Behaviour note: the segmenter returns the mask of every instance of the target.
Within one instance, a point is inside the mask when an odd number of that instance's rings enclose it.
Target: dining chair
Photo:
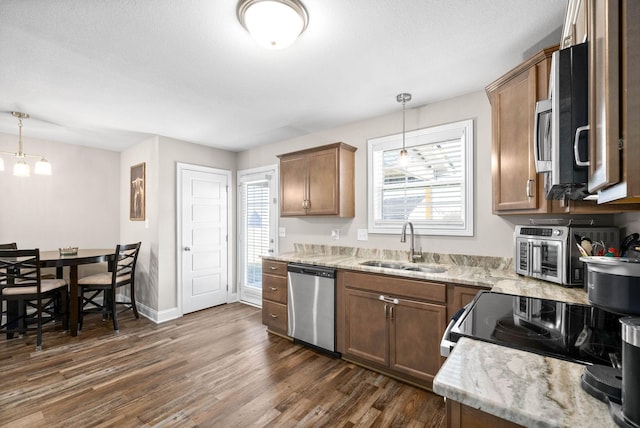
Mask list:
[[[4,317],[0,324],[0,331],[10,334],[18,333],[23,334],[29,330],[35,330],[37,335],[36,342],[36,350],[41,350],[42,342],[42,328],[43,324],[63,318],[64,327],[68,325],[67,282],[62,279],[45,280],[41,278],[39,249],[0,249],[0,306],[4,307],[6,301],[6,309],[3,313]],[[35,324],[35,328],[29,326]]]
[[[78,280],[79,312],[78,317],[80,330],[83,326],[83,314],[101,312],[105,321],[109,315],[112,319],[114,331],[119,333],[119,328],[117,316],[117,304],[123,305],[128,309],[132,309],[135,317],[139,318],[135,300],[135,270],[141,242],[116,246],[113,261],[109,263],[110,271],[83,277]],[[118,287],[129,286],[129,300],[119,300],[117,295]]]

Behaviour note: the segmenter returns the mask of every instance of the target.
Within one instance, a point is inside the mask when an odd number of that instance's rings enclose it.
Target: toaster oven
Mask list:
[[[582,286],[584,282],[584,274],[583,263],[579,259],[581,255],[577,246],[575,236],[590,238],[592,242],[601,242],[607,247],[619,248],[619,229],[615,227],[557,226],[518,225],[514,231],[515,253],[514,258],[515,270],[517,274],[552,282],[571,287]]]

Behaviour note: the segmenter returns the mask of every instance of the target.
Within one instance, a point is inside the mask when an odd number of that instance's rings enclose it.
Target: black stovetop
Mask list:
[[[602,364],[611,366],[613,361],[619,361],[621,348],[619,316],[591,306],[492,292],[480,292],[451,330],[451,339],[455,341],[460,337],[468,337],[548,356],[586,364]]]

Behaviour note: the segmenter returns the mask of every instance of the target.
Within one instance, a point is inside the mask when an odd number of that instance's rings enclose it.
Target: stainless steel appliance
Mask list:
[[[622,367],[591,366],[585,368],[581,381],[583,389],[600,400],[609,404],[610,412],[614,420],[621,427],[640,427],[640,318],[625,317],[620,318],[622,343]],[[594,306],[625,315],[640,315],[640,259],[602,257],[587,257],[583,259],[587,266],[588,300]]]
[[[559,226],[549,225],[517,225],[514,233],[515,251],[514,260],[516,273],[568,286],[582,286],[584,279],[583,262],[579,260],[581,255],[576,244],[575,236],[585,237],[594,242],[601,242],[607,247],[619,248],[619,229],[614,227]]]
[[[336,273],[334,269],[309,265],[288,263],[288,333],[295,341],[332,354],[336,354],[335,331],[335,281]]]
[[[552,300],[506,294],[494,292],[480,291],[457,319],[451,321],[441,343],[441,354],[446,357],[460,337],[467,337],[548,356],[585,364],[598,364],[610,366],[620,360],[621,346],[619,316],[595,307]]]
[[[536,105],[534,125],[534,147],[537,173],[546,173],[545,188],[547,199],[583,199],[590,195],[587,188],[589,159],[588,136],[589,127],[588,114],[588,51],[586,42],[553,52],[549,85],[549,99],[539,101]]]

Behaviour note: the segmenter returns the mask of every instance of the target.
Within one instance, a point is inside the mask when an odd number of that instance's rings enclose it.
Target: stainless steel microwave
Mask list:
[[[514,258],[515,270],[517,274],[531,277],[556,283],[567,286],[582,286],[584,281],[584,275],[583,262],[579,261],[580,256],[575,237],[586,237],[595,242],[601,242],[607,247],[619,248],[619,229],[615,227],[556,226],[517,225],[514,234],[515,253]]]
[[[539,101],[536,105],[534,121],[534,145],[536,172],[546,173],[545,182],[546,199],[567,199],[578,200],[590,196],[587,187],[589,159],[588,139],[589,135],[588,112],[588,51],[586,42],[553,52],[549,84],[549,99]]]

